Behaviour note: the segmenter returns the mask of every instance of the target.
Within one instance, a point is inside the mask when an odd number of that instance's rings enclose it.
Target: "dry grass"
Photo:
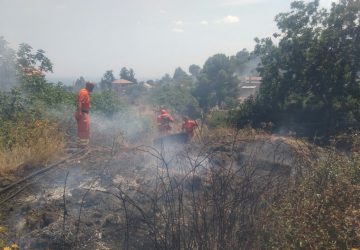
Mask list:
[[[156,167],[159,175],[155,175],[155,187],[140,185],[137,196],[119,186],[119,192],[112,194],[122,202],[124,214],[124,224],[118,227],[125,230],[124,248],[145,249],[350,249],[359,247],[360,239],[359,227],[360,223],[360,189],[359,182],[360,174],[359,161],[339,154],[333,149],[320,150],[299,139],[276,136],[264,133],[258,133],[254,130],[235,131],[225,128],[218,128],[204,135],[205,149],[199,149],[199,152],[206,152],[207,160],[194,160],[194,150],[179,156],[178,162],[167,163],[164,156],[159,155]],[[228,152],[239,152],[241,144],[252,140],[256,144],[260,141],[264,141],[268,144],[277,143],[273,148],[284,143],[296,153],[285,157],[301,159],[292,159],[293,175],[286,176],[272,172],[256,171],[258,167],[253,161],[236,162],[236,154],[230,157]],[[184,175],[173,175],[173,169],[181,162]],[[256,159],[261,155],[261,150],[253,154]],[[139,240],[149,245],[138,247]],[[216,147],[216,150],[207,150],[209,146]],[[277,150],[275,156],[284,153]],[[147,229],[147,235],[143,234],[143,228]],[[307,171],[298,171],[305,167]]]
[[[4,175],[17,169],[21,165],[42,165],[62,154],[65,144],[64,135],[58,128],[56,124],[46,120],[37,120],[37,121],[30,123],[21,122],[13,125],[9,130],[6,138],[1,138],[2,142],[2,146],[0,149],[0,175]]]
[[[360,166],[358,160],[340,156],[336,151],[328,152],[328,158],[313,163],[311,171],[300,184],[285,192],[283,198],[273,205],[273,212],[269,215],[270,219],[268,224],[263,227],[268,227],[272,237],[269,243],[275,249],[282,249],[286,248],[293,249],[357,249],[360,245],[360,187],[359,183],[360,173]]]
[[[203,141],[208,144],[231,142],[236,138],[240,141],[245,142],[267,142],[273,144],[286,144],[290,148],[299,154],[301,154],[303,157],[310,158],[313,151],[315,147],[317,151],[321,149],[303,139],[287,136],[274,135],[263,130],[258,129],[254,129],[249,127],[239,130],[229,127],[218,127],[214,129],[208,129],[205,125],[202,130],[199,134],[202,140]]]

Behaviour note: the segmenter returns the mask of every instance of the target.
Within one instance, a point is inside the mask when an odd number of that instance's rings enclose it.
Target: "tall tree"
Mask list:
[[[21,43],[17,52],[17,61],[21,68],[24,69],[30,69],[28,68],[38,69],[44,72],[52,72],[52,67],[53,65],[49,58],[48,59],[45,55],[45,51],[41,49],[37,50],[35,54],[32,51],[32,47],[26,43]]]
[[[184,70],[183,71],[181,67],[178,67],[177,69],[176,67],[173,77],[174,80],[180,80],[186,77],[188,77],[188,76]]]
[[[197,65],[193,64],[189,66],[189,71],[192,76],[196,78],[200,75],[201,69],[201,67]]]
[[[230,58],[231,66],[236,74],[242,77],[258,75],[257,69],[258,65],[260,62],[260,58],[255,53],[251,52],[250,52],[246,49],[242,49],[241,51],[237,52],[235,56],[231,56]]]
[[[236,104],[238,95],[239,86],[239,82],[238,78],[234,74],[234,72],[231,66],[229,57],[223,54],[216,54],[208,59],[205,63],[203,68],[202,73],[199,79],[199,83],[194,91],[194,95],[199,99],[199,103],[205,111],[207,111],[216,104],[220,107],[229,108]]]
[[[189,75],[180,67],[176,68],[173,76],[173,80],[175,84],[186,87],[191,87],[193,81]]]
[[[45,72],[52,72],[53,65],[49,58],[45,54],[45,50],[39,49],[35,52],[33,52],[33,48],[29,45],[25,43],[19,45],[17,53],[17,62],[19,74],[21,78],[22,87],[27,91],[31,93],[38,93],[39,95],[43,95],[47,89],[48,85],[45,78]]]
[[[85,87],[86,81],[84,77],[82,76],[81,76],[75,81],[74,86],[74,91],[76,92],[80,90],[80,89]]]
[[[0,37],[0,90],[10,90],[11,87],[15,85],[17,81],[16,72],[16,54],[14,50],[8,47],[8,44],[6,40],[2,37]]]
[[[196,99],[190,93],[189,89],[183,87],[178,85],[170,84],[166,84],[155,87],[151,90],[150,97],[151,102],[156,105],[160,106],[164,106],[170,109],[176,111],[178,114],[183,115],[190,116],[195,118],[199,117],[200,113],[199,105]]]
[[[260,108],[253,114],[266,110],[259,122],[263,120],[271,121],[278,126],[285,126],[308,135],[324,135],[325,139],[336,132],[343,131],[349,128],[360,128],[360,84],[359,80],[360,62],[360,6],[358,0],[340,0],[338,4],[333,3],[330,12],[319,7],[319,0],[310,2],[296,1],[291,4],[291,12],[279,14],[275,19],[280,30],[280,34],[274,34],[279,40],[278,46],[269,38],[257,40],[256,53],[261,56],[262,65],[259,69],[263,82],[254,107]]]
[[[162,85],[169,85],[173,84],[173,80],[169,74],[167,73],[159,80],[159,84]]]
[[[104,90],[108,90],[112,89],[112,83],[115,79],[114,74],[113,76],[113,71],[111,70],[107,70],[104,74],[101,80],[100,85],[101,89]]]
[[[123,67],[120,72],[120,78],[126,80],[136,83],[137,83],[137,79],[135,77],[135,73],[133,69],[131,67],[129,70],[125,67]]]
[[[133,69],[131,68],[130,67],[129,74],[129,81],[131,81],[135,83],[138,83],[136,78],[135,77],[135,73]]]

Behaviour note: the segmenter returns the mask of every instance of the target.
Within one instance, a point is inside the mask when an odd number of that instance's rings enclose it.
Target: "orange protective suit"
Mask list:
[[[162,113],[157,117],[157,121],[158,125],[159,133],[163,136],[170,134],[170,132],[172,128],[170,125],[170,123],[174,122],[174,120],[172,117],[166,110],[162,109],[160,112]]]
[[[81,105],[81,111],[80,115],[77,111],[75,114],[75,116],[77,123],[77,134],[79,139],[82,140],[89,140],[90,136],[90,118],[89,114],[90,108],[90,98],[89,91],[85,88],[80,90],[77,96],[77,102],[82,104]]]
[[[194,136],[194,131],[195,127],[199,126],[198,125],[196,121],[188,119],[184,119],[184,121],[182,125],[182,128],[183,132],[187,133],[189,137],[189,139],[193,138]]]

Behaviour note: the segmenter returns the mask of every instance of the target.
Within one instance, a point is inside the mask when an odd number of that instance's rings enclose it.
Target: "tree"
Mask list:
[[[162,106],[166,106],[166,107],[175,111],[181,115],[189,116],[195,118],[199,117],[200,115],[199,105],[196,99],[190,93],[189,89],[176,85],[171,85],[167,84],[165,85],[161,85],[151,90],[150,99],[154,105]]]
[[[173,83],[173,79],[171,77],[167,72],[160,80],[159,83],[161,85],[168,85]]]
[[[0,89],[5,90],[10,90],[10,88],[16,84],[17,80],[16,63],[16,54],[14,50],[8,47],[8,44],[6,40],[2,37],[0,37]]]
[[[2,125],[4,121],[11,120],[15,120],[20,113],[24,112],[29,105],[29,100],[23,96],[22,96],[20,90],[14,87],[11,91],[7,92],[1,92],[0,90],[0,124]]]
[[[286,127],[309,136],[316,134],[322,136],[326,140],[332,135],[340,131],[345,131],[350,128],[360,128],[360,89],[358,72],[360,71],[360,29],[359,18],[360,6],[356,0],[340,0],[338,4],[333,3],[330,12],[319,8],[319,0],[306,3],[297,0],[291,4],[291,12],[278,14],[275,20],[280,30],[280,34],[273,34],[280,40],[277,46],[271,38],[257,39],[255,51],[261,58],[261,66],[259,70],[263,82],[256,100],[256,107],[267,110],[267,115],[262,118],[272,121],[278,127]]]
[[[135,80],[135,73],[133,69],[131,68],[130,67],[129,74],[129,81],[132,81],[134,83],[138,83],[137,80],[136,78]]]
[[[109,117],[110,117],[116,114],[122,110],[123,110],[125,106],[118,96],[114,91],[108,90],[106,90],[99,93],[96,93],[92,94],[92,103],[93,111],[99,113],[103,114]]]
[[[243,77],[256,75],[259,73],[255,70],[260,62],[260,58],[255,53],[251,52],[250,52],[246,49],[242,49],[241,51],[237,52],[235,56],[231,56],[230,59],[231,66],[234,71],[238,75]]]
[[[112,88],[112,83],[115,79],[114,74],[113,76],[113,71],[111,70],[107,70],[104,74],[102,80],[101,78],[100,87],[103,90],[111,90]]]
[[[130,68],[129,70],[125,67],[123,67],[120,72],[120,78],[126,80],[130,81],[134,83],[137,83],[137,79],[135,79],[135,75],[134,70]]]
[[[121,68],[120,73],[119,75],[121,79],[123,79],[128,80],[129,76],[129,72],[127,68],[126,67],[122,67],[124,68]]]
[[[197,65],[193,64],[189,66],[189,71],[192,76],[196,78],[200,75],[201,69],[201,67]]]
[[[130,102],[133,103],[133,104],[137,102],[137,99],[140,99],[146,91],[146,89],[142,83],[138,83],[140,84],[133,84],[126,87],[125,92],[128,99],[132,101]]]
[[[231,66],[229,57],[228,57],[223,54],[216,54],[208,59],[205,63],[198,83],[193,93],[197,97],[200,104],[203,109],[207,112],[212,107],[216,105],[220,107],[228,108],[233,105],[238,96],[239,84],[239,80],[234,74],[234,72]]]
[[[180,80],[184,78],[188,77],[188,76],[185,71],[180,68],[182,67],[178,67],[177,69],[176,67],[173,77],[174,80]]]
[[[47,87],[47,83],[45,77],[45,72],[52,72],[52,67],[53,65],[49,58],[45,57],[45,50],[39,49],[33,54],[33,49],[29,44],[23,43],[19,45],[17,53],[17,60],[18,72],[23,90],[27,91],[30,94],[39,95],[43,95]]]
[[[32,48],[29,44],[21,43],[18,49],[16,54],[14,50],[8,48],[7,43],[3,37],[0,37],[0,82],[2,86],[8,91],[12,85],[13,87],[16,81],[21,81],[23,85],[27,85],[28,89],[32,87],[34,91],[41,91],[45,78],[43,72],[52,72],[52,64],[49,58],[45,57],[45,51],[40,49],[33,53]]]
[[[86,81],[84,77],[82,76],[81,76],[75,81],[74,86],[74,91],[77,92],[82,88],[84,88],[85,87]]]
[[[52,67],[53,65],[49,58],[48,59],[45,55],[45,51],[41,49],[37,50],[37,52],[36,53],[32,53],[32,47],[26,43],[21,43],[17,52],[17,61],[21,68],[25,70],[31,68],[40,70],[42,72],[52,72]]]
[[[176,67],[173,77],[174,84],[175,84],[186,87],[190,87],[193,81],[186,72],[179,67],[177,69]]]

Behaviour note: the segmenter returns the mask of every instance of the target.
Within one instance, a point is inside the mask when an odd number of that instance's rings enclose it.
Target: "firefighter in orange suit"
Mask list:
[[[188,136],[188,140],[191,140],[194,136],[194,129],[199,126],[195,120],[192,120],[187,117],[183,117],[182,131],[186,133]]]
[[[157,118],[158,127],[160,135],[165,136],[165,135],[169,135],[172,128],[170,124],[174,122],[174,120],[170,114],[164,109],[162,109],[160,110],[160,114]]]
[[[86,82],[85,88],[81,89],[80,90],[77,96],[77,110],[74,115],[77,122],[77,133],[79,146],[86,146],[89,144],[90,134],[90,118],[89,114],[90,108],[90,94],[93,90],[95,86],[95,84],[91,82]]]

